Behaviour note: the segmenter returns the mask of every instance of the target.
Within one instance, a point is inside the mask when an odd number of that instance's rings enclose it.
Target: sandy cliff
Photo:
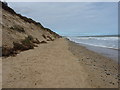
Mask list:
[[[60,36],[54,32],[47,28],[43,27],[40,23],[16,13],[15,11],[6,5],[7,4],[2,3],[2,9],[0,13],[2,13],[2,23],[0,23],[1,26],[2,24],[2,41],[3,39],[2,45],[3,49],[2,47],[2,53],[3,51],[2,55],[4,56],[8,56],[12,54],[12,55],[16,53],[18,53],[18,51],[29,50],[27,49],[32,49],[38,45],[36,44],[46,43],[50,41],[54,41],[56,39],[62,37]]]

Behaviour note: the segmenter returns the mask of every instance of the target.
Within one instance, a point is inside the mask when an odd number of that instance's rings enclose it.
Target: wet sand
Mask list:
[[[100,88],[102,87],[103,88],[113,88],[118,87],[118,76],[119,78],[118,73],[118,63],[115,61],[98,53],[88,50],[86,47],[82,46],[81,46],[78,44],[71,42],[69,44],[69,47],[70,45],[69,49],[73,54],[74,55],[78,58],[78,61],[83,68],[84,66],[84,70],[86,70],[87,71],[89,75],[88,76],[89,80],[88,81],[91,85],[92,86]]]
[[[83,44],[79,44],[83,46],[84,46],[88,49],[100,54],[111,59],[116,61],[117,63],[118,61],[118,53],[120,53],[120,50],[113,49],[101,47],[93,46]]]
[[[53,42],[50,42],[46,44],[40,44],[37,48],[22,52],[19,54],[13,57],[3,58],[2,66],[3,70],[3,78],[2,76],[3,84],[3,88],[117,88],[118,86],[118,80],[117,76],[118,72],[117,63],[110,59],[93,52],[89,50],[82,46],[76,44],[67,40],[62,38],[63,39],[58,39]]]

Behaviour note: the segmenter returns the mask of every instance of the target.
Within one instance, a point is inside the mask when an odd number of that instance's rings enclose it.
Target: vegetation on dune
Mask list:
[[[33,48],[38,46],[35,44],[43,44],[48,42],[44,41],[41,41],[41,42],[36,38],[34,39],[31,35],[27,35],[29,36],[19,42],[13,42],[13,48],[3,46],[2,49],[2,56],[9,56],[14,55],[18,53],[18,51],[23,51],[31,49],[35,49]]]
[[[50,34],[54,35],[55,39],[56,37],[60,38],[62,37],[48,28],[44,28],[41,24],[42,23],[37,22],[30,18],[28,18],[19,14],[16,13],[12,8],[8,7],[6,3],[2,2],[2,8],[7,11],[14,15],[16,15],[25,21],[25,22],[32,23],[38,26],[42,29],[48,31]]]
[[[28,36],[30,37],[27,37],[23,40],[20,42],[13,42],[13,48],[3,46],[2,49],[2,56],[7,56],[14,55],[18,53],[18,51],[23,51],[27,50],[32,49],[35,47],[34,43],[32,43],[32,37]]]
[[[52,41],[57,38],[61,38],[62,37],[48,28],[43,27],[41,24],[42,23],[37,22],[30,18],[28,18],[24,16],[20,15],[22,14],[18,14],[11,8],[10,8],[6,2],[1,2],[0,0],[0,4],[2,4],[2,9],[6,11],[6,12],[10,14],[14,17],[15,16],[16,18],[16,16],[20,18],[21,21],[21,18],[23,22],[26,23],[33,24],[38,28],[44,32],[44,34],[42,33],[43,35],[41,36],[45,39],[41,40],[41,38],[35,38],[31,36],[32,34],[31,32],[31,35],[28,35],[27,32],[25,32],[24,25],[22,26],[23,25],[18,23],[16,24],[15,24],[10,27],[5,26],[9,29],[8,30],[21,34],[19,33],[24,34],[25,34],[29,36],[25,37],[25,39],[20,38],[16,40],[17,39],[13,37],[14,39],[10,41],[14,44],[10,45],[3,44],[2,49],[2,56],[7,56],[14,55],[18,53],[18,51],[22,51],[32,49],[35,47],[37,47],[37,44],[44,44],[48,42],[46,41]],[[7,19],[9,20],[7,21],[12,21],[12,19],[9,19],[7,17],[7,15],[3,15],[4,20],[5,19]],[[6,25],[2,25],[3,27]],[[11,34],[10,32],[9,36]],[[40,40],[42,41],[39,41]]]
[[[34,47],[34,45],[32,41],[27,37],[25,39],[21,41],[22,45],[25,46],[26,50],[31,49],[35,48]]]
[[[33,41],[35,39],[30,35],[27,36],[29,37],[25,38],[29,40],[29,41]]]
[[[2,49],[2,56],[8,56],[13,54],[13,49],[12,49],[9,47],[3,46]]]
[[[48,28],[43,27],[41,24],[42,23],[37,22],[30,18],[28,18],[24,16],[20,15],[22,14],[17,14],[13,9],[7,6],[8,5],[2,2],[2,8],[10,13],[14,15],[16,15],[26,22],[31,23],[32,23],[38,26],[42,29],[49,32],[51,34],[56,38],[60,38],[62,37]]]
[[[24,50],[28,50],[28,48],[22,44],[14,42],[13,43],[14,47],[13,47],[15,51],[19,50],[24,51]]]
[[[13,25],[15,26],[10,27],[10,29],[17,31],[21,33],[25,33],[25,32],[24,28],[18,25]]]

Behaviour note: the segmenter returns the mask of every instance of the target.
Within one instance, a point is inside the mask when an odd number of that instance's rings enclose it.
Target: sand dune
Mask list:
[[[0,90],[2,87],[2,58],[0,56]]]
[[[65,39],[61,38],[63,39],[58,39],[53,42],[50,42],[46,44],[41,44],[37,47],[34,49],[22,52],[16,56],[14,57],[3,58],[3,88],[89,88],[114,87],[112,88],[117,87],[117,75],[113,75],[111,74],[107,76],[104,70],[105,68],[101,68],[101,64],[102,66],[104,64],[99,62],[105,62],[106,59],[106,64],[109,60],[109,68],[107,65],[106,67],[107,72],[117,74],[117,70],[111,68],[111,64],[117,67],[116,64],[107,58],[104,57],[88,50],[83,47],[79,46],[70,42]],[[96,61],[95,64],[91,63],[96,57]],[[91,60],[92,61],[89,60],[87,53],[89,53]],[[98,58],[98,63],[97,61]],[[98,66],[93,66],[96,65]]]

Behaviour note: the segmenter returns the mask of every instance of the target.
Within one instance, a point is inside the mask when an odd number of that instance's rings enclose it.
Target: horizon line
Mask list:
[[[119,2],[119,0],[26,0],[28,1],[22,0],[1,0],[1,1],[5,2],[3,1],[8,2]]]

